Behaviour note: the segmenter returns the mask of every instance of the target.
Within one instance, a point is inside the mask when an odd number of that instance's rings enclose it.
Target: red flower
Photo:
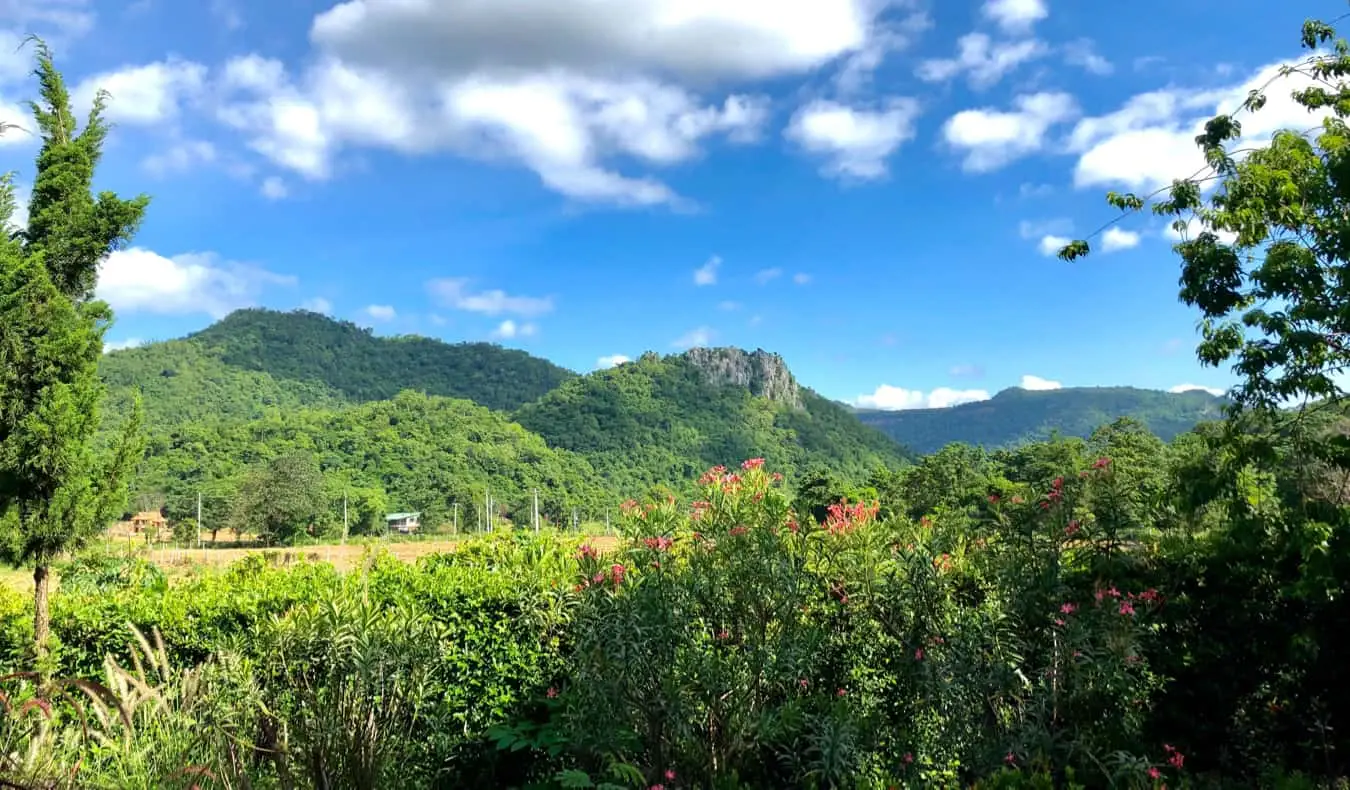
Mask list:
[[[611,580],[616,587],[620,585],[624,581],[625,570],[624,566],[616,563],[611,566]]]
[[[1076,520],[1071,520],[1065,528],[1065,532],[1066,536],[1073,536],[1080,530],[1080,523]]]
[[[754,458],[744,461],[741,465],[742,470],[749,470],[761,468],[765,462],[763,458]]]
[[[1077,607],[1075,603],[1069,602],[1065,602],[1060,608],[1061,613],[1066,614],[1072,614],[1076,611]]]
[[[846,693],[845,689],[841,688],[838,688],[836,694],[839,697],[843,697],[847,694]]]
[[[782,474],[778,472],[774,472],[771,476],[772,482],[782,482],[784,478]]]
[[[718,631],[716,635],[718,639],[722,640],[729,639],[730,635],[727,629],[723,628]]]
[[[912,753],[906,752],[902,757],[902,761],[907,765],[912,763],[914,759]]]
[[[546,696],[551,699],[557,697],[558,693],[555,687],[551,687],[546,691]]]
[[[1174,751],[1168,761],[1172,766],[1178,769],[1182,769],[1184,762],[1184,755],[1178,751]]]
[[[1052,489],[1057,490],[1061,489],[1064,484],[1064,479],[1062,476],[1056,478],[1052,483]]]
[[[809,681],[802,677],[799,681],[799,685],[802,689],[806,689],[809,685]]]
[[[676,778],[676,772],[672,769],[667,769],[664,775],[667,780],[672,781]]]
[[[1151,779],[1155,780],[1160,779],[1161,773],[1157,767],[1150,767],[1147,772],[1148,775]]]
[[[1112,460],[1108,457],[1102,457],[1095,461],[1092,468],[1096,470],[1103,470],[1110,466]]]
[[[924,657],[924,650],[921,648],[917,648],[915,652],[915,660],[922,660]]]
[[[1015,764],[1016,758],[1012,751],[1010,751],[1005,755],[1004,762],[1010,766]]]
[[[1119,613],[1124,616],[1131,616],[1135,614],[1135,610],[1132,604],[1128,601],[1121,601],[1119,608]]]
[[[585,543],[579,549],[577,555],[578,559],[594,559],[598,557],[598,551],[593,546],[588,543]]]
[[[747,534],[749,528],[744,525],[739,525],[729,530],[729,534],[733,536],[739,536]]]
[[[659,537],[651,537],[644,539],[644,544],[650,549],[661,552],[668,551],[674,542],[669,538],[664,536]]]
[[[799,531],[799,525],[796,519],[789,519],[786,525],[788,530],[794,534]]]

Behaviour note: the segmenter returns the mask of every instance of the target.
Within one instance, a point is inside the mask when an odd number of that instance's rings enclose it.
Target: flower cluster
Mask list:
[[[831,534],[841,534],[853,532],[858,526],[868,523],[874,518],[879,510],[879,504],[875,502],[869,505],[861,502],[851,505],[842,501],[829,506],[824,528]]]

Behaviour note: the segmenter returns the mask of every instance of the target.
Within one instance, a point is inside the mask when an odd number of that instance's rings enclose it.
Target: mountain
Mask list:
[[[544,437],[550,445],[580,453],[617,488],[631,495],[659,483],[676,484],[693,479],[709,466],[762,456],[770,467],[790,474],[814,464],[824,464],[844,476],[861,477],[880,465],[895,465],[906,461],[908,452],[879,432],[862,424],[845,408],[798,384],[780,356],[759,350],[751,352],[731,348],[699,349],[674,356],[643,355],[639,360],[570,380],[514,414],[518,423]]]
[[[1065,436],[1087,437],[1095,429],[1124,415],[1138,420],[1166,441],[1204,421],[1220,418],[1224,400],[1201,390],[1174,393],[1125,387],[1101,387],[1032,391],[1019,388],[1006,389],[989,400],[937,409],[919,409],[895,411],[854,410],[859,420],[919,453],[931,453],[954,441],[996,449],[1048,438],[1055,430]]]
[[[500,513],[527,524],[537,490],[541,515],[556,522],[570,517],[572,507],[597,520],[616,498],[583,457],[548,447],[542,439],[510,421],[507,416],[466,401],[405,392],[392,399],[342,407],[280,409],[258,419],[191,422],[152,433],[146,459],[133,486],[133,507],[166,506],[173,519],[194,514],[197,494],[203,494],[204,522],[222,524],[239,483],[262,462],[301,451],[316,458],[330,486],[329,499],[333,506],[330,523],[341,524],[341,499],[348,492],[353,500],[378,502],[381,509],[420,511],[427,525],[451,524],[457,502],[462,526],[474,523],[489,489]]]
[[[145,382],[145,374],[157,359],[165,358],[165,370],[173,371],[180,357],[201,365],[224,366],[235,371],[268,374],[273,380],[301,383],[311,389],[302,399],[335,397],[352,402],[383,400],[409,389],[447,397],[472,400],[491,409],[510,410],[539,397],[576,374],[550,362],[521,351],[486,343],[450,343],[418,336],[380,337],[352,323],[301,310],[286,312],[258,309],[238,310],[217,323],[182,340],[110,353],[102,369],[108,380]]]

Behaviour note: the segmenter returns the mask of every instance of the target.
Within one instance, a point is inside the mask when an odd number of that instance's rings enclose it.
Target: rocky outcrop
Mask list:
[[[798,384],[781,356],[759,349],[750,353],[738,348],[700,348],[689,349],[684,355],[687,360],[703,373],[709,382],[718,385],[732,385],[747,388],[753,395],[798,408],[802,406]]]

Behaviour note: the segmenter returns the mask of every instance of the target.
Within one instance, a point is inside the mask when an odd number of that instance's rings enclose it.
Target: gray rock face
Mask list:
[[[798,385],[781,356],[759,349],[750,353],[738,348],[693,348],[684,354],[685,358],[703,373],[707,380],[716,385],[732,385],[747,388],[753,395],[801,409],[801,399]]]

